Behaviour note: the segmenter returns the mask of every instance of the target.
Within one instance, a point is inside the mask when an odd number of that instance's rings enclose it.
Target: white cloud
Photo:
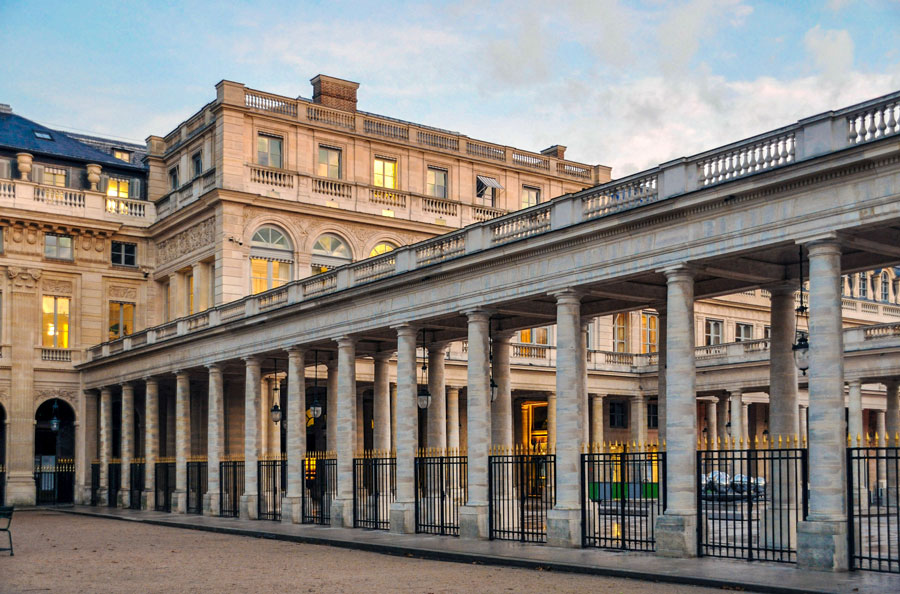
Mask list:
[[[804,48],[818,71],[822,73],[825,78],[831,81],[836,81],[842,79],[852,71],[854,60],[854,43],[848,31],[844,30],[824,30],[818,24],[804,35]]]

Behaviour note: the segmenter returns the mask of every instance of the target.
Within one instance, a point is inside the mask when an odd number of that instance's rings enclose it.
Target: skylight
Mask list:
[[[53,139],[50,133],[42,131],[34,130],[34,134],[37,138],[45,140],[50,140],[52,141]]]

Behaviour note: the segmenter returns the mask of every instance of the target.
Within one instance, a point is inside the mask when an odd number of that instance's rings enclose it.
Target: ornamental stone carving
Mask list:
[[[45,278],[42,283],[42,289],[44,293],[56,295],[71,295],[73,292],[73,286],[72,282],[62,280]]]
[[[159,243],[157,247],[159,263],[164,264],[170,262],[181,256],[213,243],[215,230],[215,218],[209,218],[185,230],[178,233],[172,237]]]
[[[108,291],[109,297],[116,299],[121,299],[136,300],[137,296],[137,290],[135,287],[111,286]]]
[[[42,271],[38,269],[25,269],[13,266],[7,268],[7,275],[11,280],[14,289],[34,289],[37,285],[37,281],[41,278]]]
[[[76,392],[73,390],[58,388],[51,388],[39,389],[35,391],[34,404],[34,411],[36,413],[41,404],[49,400],[54,399],[62,400],[69,404],[73,410],[77,410],[75,396]]]

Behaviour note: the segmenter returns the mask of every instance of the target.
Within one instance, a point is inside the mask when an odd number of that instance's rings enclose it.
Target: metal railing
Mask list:
[[[176,485],[176,465],[174,459],[168,460],[162,459],[155,464],[155,484],[156,488],[155,499],[155,511],[171,512],[173,495]]]
[[[236,518],[240,516],[240,499],[244,492],[245,476],[245,464],[243,460],[224,460],[220,462],[220,492],[219,513],[220,517],[231,517]]]
[[[306,524],[331,525],[331,503],[336,495],[337,487],[337,460],[333,453],[327,452],[309,452],[307,458],[304,459],[304,473],[305,477],[302,500],[301,523]]]
[[[187,498],[186,513],[191,514],[203,514],[203,497],[207,490],[208,472],[207,460],[203,459],[191,460],[187,462],[186,472],[187,486]]]
[[[107,507],[117,507],[118,503],[118,494],[121,489],[122,469],[122,464],[118,461],[108,463],[108,480],[107,503]]]
[[[624,451],[617,451],[586,453],[582,455],[582,546],[587,547],[649,551],[655,550],[655,520],[666,509],[666,457],[664,452],[653,451],[649,448],[640,448],[647,451]]]
[[[282,500],[286,483],[287,460],[281,454],[267,459],[261,459],[257,461],[258,477],[258,492],[257,507],[258,519],[262,520],[281,521]]]
[[[497,448],[489,458],[488,468],[489,500],[489,533],[492,540],[512,540],[524,542],[546,542],[547,511],[555,505],[555,454],[507,448]]]
[[[900,573],[900,480],[900,447],[847,447],[848,499],[850,503],[849,526],[849,544],[851,568],[885,572]],[[876,438],[872,445],[885,443]]]
[[[40,505],[70,503],[74,503],[75,475],[74,459],[60,458],[50,465],[39,465],[35,467],[34,476],[36,492],[36,503]]]
[[[6,506],[5,499],[6,477],[6,471],[4,465],[0,464],[0,506]]]
[[[130,480],[129,485],[130,492],[129,499],[129,508],[137,510],[141,509],[142,500],[142,496],[145,486],[145,463],[142,458],[130,462],[129,476]]]
[[[396,457],[380,457],[370,454],[354,460],[353,489],[354,527],[386,530],[390,529],[390,506],[396,496]]]
[[[100,502],[99,501],[100,473],[100,463],[95,461],[91,465],[91,482],[90,505],[93,506],[98,506]]]
[[[796,562],[797,523],[806,517],[808,506],[808,452],[802,448],[783,449],[745,449],[701,450],[697,452],[698,555],[705,556],[786,562]]]
[[[416,487],[415,515],[416,519],[416,533],[422,533],[459,536],[459,507],[467,502],[467,456],[443,455],[439,452],[430,452],[424,449],[415,460],[414,478]]]

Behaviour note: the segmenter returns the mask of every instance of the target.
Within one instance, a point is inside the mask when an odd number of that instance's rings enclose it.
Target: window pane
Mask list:
[[[122,317],[123,335],[129,335],[133,333],[134,313],[134,304],[128,303],[122,305],[123,310]]]
[[[57,251],[57,236],[47,234],[49,235],[45,235],[45,248],[44,253],[46,257],[56,257]]]
[[[123,263],[128,266],[136,266],[136,244],[124,244],[124,258]]]
[[[65,349],[69,348],[69,298],[58,297],[56,300],[57,315],[56,313],[57,335],[56,344],[57,348]]]
[[[282,168],[282,141],[279,139],[269,138],[269,164],[271,167]]]
[[[45,295],[42,299],[42,347],[51,348],[55,346],[55,340],[56,330],[54,318],[54,297]]]
[[[109,302],[109,320],[108,337],[110,340],[118,338],[121,336],[120,316],[121,314],[121,304],[117,302]]]
[[[251,277],[252,285],[251,290],[253,294],[262,292],[268,289],[268,260],[259,258],[251,258]]]
[[[279,287],[290,281],[290,264],[286,262],[272,261],[273,279],[272,287]]]
[[[379,242],[371,251],[369,257],[372,257],[386,253],[395,249],[397,247],[392,244],[387,242]]]

